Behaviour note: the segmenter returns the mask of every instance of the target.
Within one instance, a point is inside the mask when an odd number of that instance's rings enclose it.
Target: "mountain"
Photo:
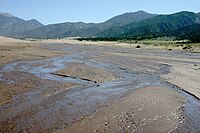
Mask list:
[[[142,11],[131,13],[125,13],[121,15],[116,16],[104,22],[100,23],[86,23],[80,22],[72,23],[70,22],[54,24],[47,25],[43,25],[35,19],[26,21],[22,19],[15,17],[10,14],[6,13],[0,13],[0,35],[15,37],[22,38],[53,38],[74,37],[78,37],[76,36],[85,37],[103,37],[128,38],[137,39],[152,38],[164,36],[174,36],[180,39],[188,39],[194,41],[192,42],[198,42],[199,35],[200,13],[196,13],[184,11],[172,14],[164,15],[149,14],[149,13]]]
[[[188,39],[192,42],[200,42],[200,24],[196,23],[197,24],[191,24],[193,25],[186,26],[177,30],[173,31],[172,35],[178,38],[179,39]]]
[[[65,23],[55,24],[43,26],[37,29],[34,29],[23,33],[18,35],[19,37],[23,37],[42,38],[55,38],[70,37],[75,36],[88,37],[96,35],[98,33],[108,29],[115,26],[122,26],[133,22],[137,22],[142,20],[156,16],[155,14],[150,14],[143,11],[137,11],[139,12],[130,13],[126,13],[112,18],[102,23],[85,23],[81,22],[75,23],[68,23],[70,22]]]
[[[170,30],[171,31],[178,29],[200,22],[199,19],[198,15],[192,12],[188,12],[185,11],[177,13],[168,15],[159,15],[152,18],[146,19],[139,22],[130,23],[130,24],[123,26],[117,27],[113,27],[109,29],[98,34],[97,35],[97,36],[102,37],[144,37],[153,37],[166,35],[170,34]]]
[[[73,31],[78,31],[75,33],[79,33],[80,31],[80,30],[89,28],[94,26],[97,24],[91,23],[87,23],[79,22],[75,23],[65,22],[67,23],[53,24],[52,24],[40,27],[40,28],[35,29],[24,32],[23,33],[18,35],[19,37],[23,37],[38,38],[59,38],[64,37],[64,34],[69,33],[73,34]]]
[[[116,16],[108,20],[101,24],[100,25],[105,29],[110,28],[114,26],[121,26],[126,25],[133,22],[138,22],[142,20],[143,20],[157,16],[156,14],[150,14],[144,11],[139,11],[135,12],[125,13],[124,14]]]
[[[2,16],[9,17],[13,17],[11,14],[7,13],[0,12],[1,17]]]
[[[10,14],[6,13],[0,13],[0,35],[8,36],[12,36],[29,30],[38,28],[44,25],[41,24],[41,23],[34,19],[26,21],[22,19],[15,17]]]
[[[200,13],[197,13],[197,15],[200,19]]]

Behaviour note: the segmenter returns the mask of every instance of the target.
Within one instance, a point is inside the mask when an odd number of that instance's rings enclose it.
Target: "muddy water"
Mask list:
[[[190,131],[195,132],[200,132],[200,102],[195,98],[173,86],[162,82],[159,77],[159,74],[168,73],[170,69],[167,65],[159,63],[155,61],[144,61],[139,59],[129,58],[125,56],[115,55],[108,53],[119,53],[140,54],[142,53],[148,55],[162,55],[169,56],[173,53],[163,52],[154,52],[156,51],[146,52],[144,49],[131,51],[132,50],[124,48],[98,47],[91,46],[69,45],[64,45],[52,44],[45,48],[56,50],[61,50],[69,52],[73,52],[73,54],[53,58],[39,61],[26,61],[11,63],[6,65],[1,68],[1,72],[7,73],[5,72],[15,71],[31,73],[43,79],[58,81],[75,83],[80,85],[80,86],[65,90],[59,91],[48,97],[41,97],[38,91],[31,91],[15,96],[15,103],[12,103],[4,105],[0,105],[1,113],[1,117],[0,121],[1,125],[6,125],[6,122],[15,121],[12,131],[33,131],[40,132],[56,130],[58,128],[66,127],[85,116],[89,116],[100,107],[107,106],[114,101],[132,91],[136,88],[152,85],[165,86],[176,90],[188,100],[184,108],[185,120],[185,124],[183,124],[180,132],[186,132]],[[67,67],[70,62],[83,63],[90,66],[101,68],[110,72],[117,76],[117,79],[110,82],[98,84],[86,80],[70,78],[71,77],[61,77],[50,74]],[[15,82],[15,80],[6,81],[2,76],[0,78],[9,84],[10,83]],[[196,55],[182,55],[191,58]],[[174,53],[172,54],[180,56],[182,53]],[[24,101],[16,102],[23,97]]]

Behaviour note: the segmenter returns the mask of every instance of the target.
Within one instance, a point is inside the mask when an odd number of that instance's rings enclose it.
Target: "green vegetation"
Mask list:
[[[170,50],[177,49],[181,49],[185,51],[187,51],[194,52],[194,48],[200,48],[200,43],[193,43],[189,40],[185,39],[186,40],[178,40],[174,37],[161,37],[157,38],[139,39],[129,38],[125,38],[109,37],[111,38],[105,37],[106,38],[101,37],[95,38],[77,38],[77,40],[82,41],[84,40],[89,41],[116,41],[120,43],[137,44],[136,48],[139,48],[143,46],[144,45],[149,46],[162,47],[163,49]]]
[[[103,32],[98,34],[98,36],[103,37],[111,37],[130,38],[137,38],[141,39],[154,38],[166,36],[174,36],[179,37],[180,35],[180,33],[174,31],[176,31],[187,26],[194,25],[199,19],[197,15],[197,14],[190,12],[180,12],[175,14],[169,15],[159,15],[155,17],[144,20],[136,23],[132,23],[124,26],[118,27],[114,27]],[[188,37],[188,39],[191,39],[191,41],[195,41],[196,39],[195,40]],[[179,38],[182,39],[184,38]]]
[[[157,16],[154,14],[150,14],[143,11],[137,11],[139,12],[131,13],[126,13],[112,18],[102,23],[87,23],[79,22],[75,23],[65,22],[67,23],[54,24],[43,26],[39,28],[31,30],[18,34],[17,36],[21,38],[36,38],[43,39],[71,37],[78,37],[76,36],[85,37],[90,37],[94,36],[99,33],[106,30],[111,28],[114,27],[122,26],[133,22],[138,22],[142,20],[149,18]]]
[[[109,29],[98,34],[97,33],[97,37],[87,38],[82,38],[78,40],[82,40],[101,41],[123,41],[136,40],[134,41],[142,40],[146,40],[164,37],[174,38],[176,40],[190,40],[187,42],[196,43],[200,42],[200,20],[199,15],[191,12],[180,12],[175,14],[167,15],[159,15],[142,21],[131,23],[125,26],[113,27]]]
[[[162,15],[150,14],[143,11],[139,11],[134,13],[126,13],[112,18],[102,23],[87,23],[79,22],[75,23],[65,22],[67,23],[53,24],[44,26],[35,20],[27,21],[14,17],[10,15],[0,14],[0,35],[3,35],[20,38],[27,38],[48,39],[70,37],[84,37],[77,40],[104,41],[130,41],[135,40],[133,41],[149,40],[166,37],[170,38],[174,38],[174,40],[189,40],[188,42],[192,43],[196,43],[200,42],[200,14],[198,13],[189,12],[185,11],[173,14],[167,15]]]
[[[194,25],[190,25],[182,28],[175,31],[174,31],[173,35],[177,37],[177,39],[181,40],[182,39],[187,39],[194,43],[196,43],[200,42],[200,24],[192,24]]]
[[[165,38],[161,37],[163,38],[150,39],[140,40],[135,41],[137,40],[133,40],[121,41],[123,40],[119,41],[123,43],[135,44],[138,43],[136,44],[143,45],[151,46],[162,47],[164,49],[169,50],[178,49],[186,51],[195,52],[194,49],[197,48],[199,49],[200,47],[200,43],[192,43],[188,40],[176,40],[173,38],[169,38],[163,37]]]
[[[148,39],[152,39],[152,37],[147,37],[140,36],[136,37],[91,37],[81,38],[77,38],[78,41],[84,41],[82,40],[89,41],[120,41],[124,42],[131,41],[136,41]]]

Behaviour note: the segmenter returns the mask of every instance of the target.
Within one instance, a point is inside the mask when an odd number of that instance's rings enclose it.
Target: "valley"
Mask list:
[[[0,86],[1,96],[0,103],[0,132],[54,132],[58,133],[73,132],[154,132],[199,132],[200,108],[199,98],[200,88],[200,79],[199,75],[200,69],[200,57],[199,53],[191,53],[181,50],[168,50],[157,47],[155,48],[139,44],[129,44],[117,42],[95,42],[58,39],[27,41],[1,37],[1,49]],[[141,45],[141,48],[136,48],[137,45]]]

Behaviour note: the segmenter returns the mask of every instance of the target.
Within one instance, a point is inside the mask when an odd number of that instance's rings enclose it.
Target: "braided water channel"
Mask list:
[[[108,58],[103,57],[101,50],[108,51],[106,52],[112,51],[112,49],[103,47],[99,50],[95,50],[95,47],[89,46],[80,46],[80,48],[75,48],[72,44],[63,49],[60,50],[72,52],[72,54],[43,60],[33,61],[23,61],[11,63],[4,66],[0,69],[1,73],[12,72],[10,71],[30,73],[40,78],[57,81],[68,82],[79,84],[81,86],[74,87],[54,94],[51,99],[49,97],[45,100],[50,101],[48,105],[45,105],[46,102],[41,103],[41,99],[38,98],[40,91],[33,91],[15,96],[15,102],[8,105],[0,105],[0,109],[2,114],[8,110],[19,110],[12,114],[8,114],[1,116],[0,123],[5,123],[9,119],[10,119],[18,113],[25,112],[27,108],[36,108],[38,111],[29,118],[24,117],[16,120],[18,121],[13,131],[21,131],[20,125],[24,122],[26,126],[32,125],[34,121],[39,120],[38,124],[40,124],[40,129],[32,128],[33,130],[44,131],[53,130],[61,126],[66,127],[84,116],[90,116],[99,107],[106,106],[129,93],[133,91],[134,89],[151,85],[162,86],[175,90],[181,94],[182,96],[186,98],[186,103],[182,109],[186,121],[178,131],[183,132],[200,132],[200,104],[199,100],[172,84],[166,83],[159,78],[159,74],[164,74],[169,72],[170,66],[152,61],[148,62],[120,56],[111,56]],[[81,63],[106,70],[117,75],[117,79],[112,81],[98,84],[82,79],[52,75],[51,73],[62,69],[68,67],[68,63],[72,63],[70,62]],[[120,64],[125,62],[134,65],[129,67],[139,66],[145,70],[143,71],[135,71],[124,67]],[[51,44],[47,46],[51,49],[56,49],[58,44],[56,46]],[[42,120],[46,118],[48,116],[48,124],[44,124]],[[7,81],[2,78],[0,80],[10,83],[15,82],[11,80]],[[20,104],[20,99],[24,98],[23,104]],[[61,112],[66,115],[60,115]]]

